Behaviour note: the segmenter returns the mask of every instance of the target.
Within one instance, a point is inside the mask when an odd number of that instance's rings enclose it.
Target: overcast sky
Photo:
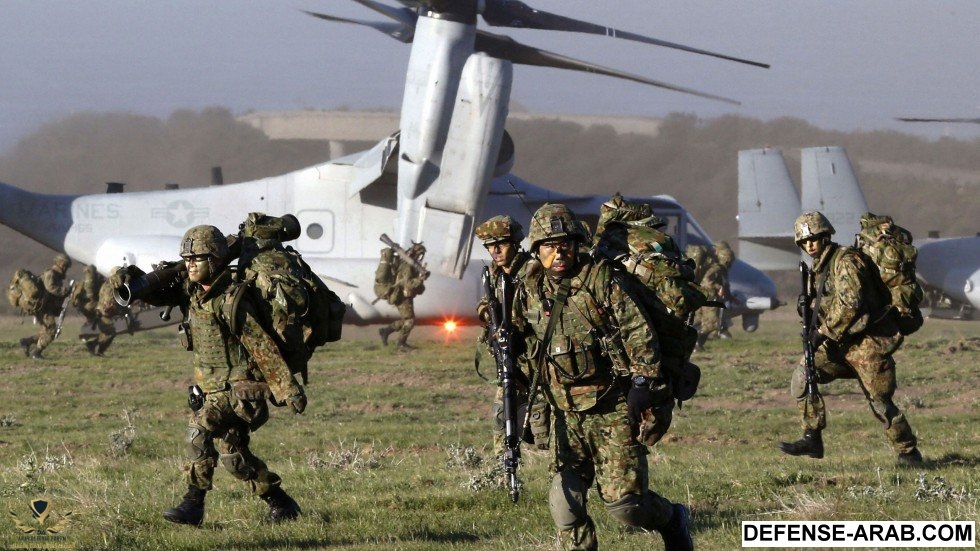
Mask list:
[[[740,108],[619,80],[550,69],[516,67],[512,99],[531,111],[658,117],[678,110],[708,118],[730,113],[766,119],[784,116],[800,117],[824,128],[847,130],[894,129],[931,137],[946,135],[967,138],[980,136],[980,125],[909,124],[893,121],[896,116],[980,117],[980,1],[844,0],[703,0],[663,1],[527,0],[533,7],[693,46],[771,63],[773,69],[765,70],[681,52],[600,37],[540,31],[489,29],[530,45],[610,67],[741,100]],[[0,5],[0,153],[44,123],[72,113],[121,111],[165,117],[176,109],[224,106],[235,111],[399,107],[409,47],[370,29],[319,21],[298,11],[304,9],[363,19],[381,18],[351,0],[290,0],[133,2],[129,0],[1,0]]]

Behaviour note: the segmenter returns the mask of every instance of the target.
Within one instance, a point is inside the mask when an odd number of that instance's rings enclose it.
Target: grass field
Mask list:
[[[252,447],[279,475],[305,512],[299,521],[276,527],[262,523],[267,505],[248,495],[244,486],[219,467],[202,529],[169,524],[160,511],[177,503],[185,490],[181,476],[183,437],[187,418],[186,387],[190,383],[191,355],[181,350],[171,328],[119,337],[106,358],[91,358],[74,338],[81,320],[71,320],[40,363],[25,358],[16,342],[35,329],[21,318],[0,318],[0,349],[0,503],[29,525],[31,499],[48,499],[57,517],[70,511],[72,521],[57,544],[80,549],[553,549],[556,541],[546,503],[548,452],[526,453],[520,476],[526,485],[517,505],[494,482],[488,414],[494,387],[478,378],[473,369],[475,331],[470,327],[447,339],[433,328],[418,328],[413,336],[420,350],[405,356],[379,346],[375,328],[348,328],[345,340],[317,353],[310,366],[309,407],[301,417],[276,409],[270,422],[253,436]],[[699,395],[677,412],[669,435],[651,451],[651,487],[666,497],[691,505],[695,545],[706,550],[738,548],[742,520],[980,520],[980,323],[930,320],[897,354],[899,385],[896,401],[905,410],[927,461],[921,468],[901,468],[854,381],[838,381],[823,388],[829,412],[825,460],[793,458],[777,452],[775,443],[801,436],[795,407],[786,387],[799,353],[798,323],[791,312],[763,315],[761,329],[752,335],[736,330],[734,340],[709,342],[709,351],[695,356],[704,373]],[[620,528],[595,501],[590,506],[603,549],[660,549],[660,536]],[[0,546],[14,546],[20,533],[8,514],[0,524]]]

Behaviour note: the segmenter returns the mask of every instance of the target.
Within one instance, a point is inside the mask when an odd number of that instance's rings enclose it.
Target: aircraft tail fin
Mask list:
[[[799,264],[800,252],[793,241],[793,223],[800,213],[800,198],[793,183],[781,151],[777,149],[765,148],[740,151],[738,159],[738,218],[739,258],[762,270],[779,270],[795,268]]]
[[[57,251],[63,251],[66,237],[72,222],[72,204],[77,196],[71,195],[51,195],[31,192],[0,182],[0,223],[16,231]]]
[[[834,146],[806,148],[801,150],[802,200],[802,211],[818,210],[823,213],[832,223],[836,231],[836,241],[846,244],[850,243],[854,235],[860,231],[860,216],[869,209],[848,156],[843,148]]]

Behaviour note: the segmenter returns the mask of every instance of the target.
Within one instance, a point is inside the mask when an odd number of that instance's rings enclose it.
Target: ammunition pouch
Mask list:
[[[546,354],[547,365],[555,377],[555,381],[562,385],[571,385],[592,378],[600,372],[600,364],[608,362],[601,353],[599,343],[595,341],[588,343],[579,343],[572,341],[568,336],[560,335],[554,337],[549,344]]]

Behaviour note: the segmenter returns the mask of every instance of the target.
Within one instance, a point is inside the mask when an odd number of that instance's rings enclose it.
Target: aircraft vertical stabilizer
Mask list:
[[[854,235],[860,231],[860,216],[869,209],[845,150],[837,146],[808,148],[801,150],[802,211],[819,210],[830,220],[836,231],[835,241],[846,244],[850,243]]]
[[[765,148],[740,151],[738,159],[738,214],[739,258],[761,270],[793,269],[799,264],[800,252],[793,242],[793,224],[800,212],[800,200],[781,152],[777,149]]]

